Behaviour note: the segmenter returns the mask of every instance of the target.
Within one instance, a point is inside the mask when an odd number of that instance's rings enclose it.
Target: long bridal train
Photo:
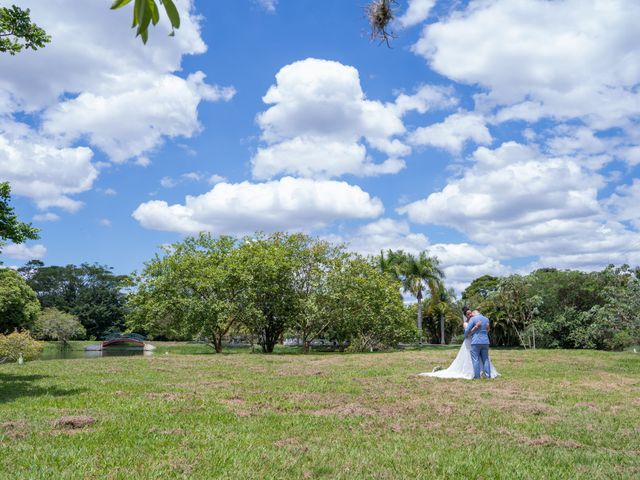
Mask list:
[[[473,379],[474,373],[473,364],[471,359],[470,342],[469,338],[466,337],[455,359],[447,369],[430,372],[421,373],[417,375],[441,378]],[[495,378],[500,375],[491,362],[491,378]]]

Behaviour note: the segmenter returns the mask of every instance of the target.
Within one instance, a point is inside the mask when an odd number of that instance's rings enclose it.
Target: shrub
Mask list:
[[[20,332],[17,331],[8,335],[4,335],[0,334],[0,360],[11,361],[17,361],[20,353],[22,353],[24,360],[30,360],[36,358],[43,350],[43,343],[33,339],[28,331]]]

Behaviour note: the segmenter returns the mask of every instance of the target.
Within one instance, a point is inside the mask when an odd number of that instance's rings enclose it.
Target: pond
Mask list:
[[[113,347],[106,347],[101,350],[95,351],[86,351],[83,349],[61,348],[57,347],[53,348],[48,348],[37,358],[41,360],[70,359],[85,358],[94,358],[112,356],[149,356],[153,355],[153,351],[146,351],[140,346],[115,346]]]

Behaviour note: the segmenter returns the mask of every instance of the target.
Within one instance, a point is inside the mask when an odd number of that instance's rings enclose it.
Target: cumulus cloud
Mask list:
[[[453,154],[459,154],[466,142],[471,141],[481,145],[486,145],[492,143],[492,137],[487,127],[483,118],[478,115],[464,112],[450,115],[443,122],[416,129],[409,137],[410,143],[417,145],[428,145],[447,150]]]
[[[551,2],[540,0],[508,0],[488,1],[474,0],[465,7],[438,22],[426,25],[419,41],[412,47],[416,53],[426,58],[434,70],[456,81],[483,87],[487,93],[476,95],[476,102],[481,107],[503,106],[507,109],[497,114],[500,121],[519,118],[532,122],[545,116],[560,119],[581,118],[592,127],[601,129],[616,126],[629,127],[640,108],[640,95],[636,87],[640,80],[640,62],[634,61],[640,41],[640,31],[636,27],[636,20],[640,15],[640,4],[633,0],[597,0],[589,2],[574,0]]]
[[[586,169],[572,158],[558,157],[547,158],[534,148],[508,141],[495,150],[481,147],[473,155],[475,164],[459,178],[452,179],[442,190],[431,194],[424,199],[407,205],[398,210],[415,222],[447,225],[465,233],[475,242],[491,246],[499,257],[539,255],[551,252],[555,249],[579,248],[589,243],[589,231],[603,222],[603,210],[598,200],[598,190],[605,184],[601,176]],[[585,241],[577,241],[576,235],[585,235]]]
[[[467,243],[456,244],[450,243],[443,243],[431,244],[427,236],[421,233],[412,232],[409,222],[405,220],[396,220],[389,218],[383,218],[364,225],[347,234],[324,236],[330,241],[346,244],[348,249],[365,255],[379,255],[381,251],[394,250],[401,250],[414,254],[425,251],[431,256],[437,257],[445,275],[446,285],[460,292],[474,279],[485,274],[502,275],[510,273],[510,269],[491,257],[480,248]]]
[[[183,78],[176,74],[180,69],[183,55],[204,53],[207,49],[200,36],[200,25],[191,0],[176,1],[181,17],[180,34],[169,39],[170,27],[165,15],[161,15],[160,24],[150,30],[150,40],[145,47],[129,28],[131,11],[127,9],[111,12],[98,2],[90,2],[29,0],[17,4],[31,8],[33,20],[44,28],[56,40],[35,55],[18,55],[6,58],[0,85],[0,106],[5,106],[5,112],[43,112],[43,133],[69,146],[78,141],[87,141],[104,151],[115,163],[136,157],[143,163],[148,162],[146,155],[162,144],[163,137],[190,137],[200,130],[196,109],[202,101],[230,100],[235,90],[205,83],[202,71]]]
[[[62,102],[48,109],[43,116],[43,131],[69,143],[86,136],[91,144],[96,146],[106,153],[113,162],[121,162],[157,148],[162,142],[163,137],[189,137],[198,132],[201,127],[197,118],[197,109],[200,102],[204,100],[214,101],[231,99],[235,92],[232,88],[222,88],[206,85],[203,72],[197,72],[188,76],[186,80],[174,75],[163,75],[145,84],[133,86],[124,91],[103,95],[85,92],[72,100]]]
[[[16,260],[23,260],[42,259],[46,254],[47,248],[41,244],[37,244],[30,246],[23,244],[10,244],[2,247],[1,254],[9,258]]]
[[[261,128],[264,145],[259,148],[252,159],[253,174],[256,179],[269,179],[281,174],[286,174],[316,178],[338,177],[345,174],[372,175],[397,172],[405,166],[402,157],[410,153],[410,148],[399,139],[406,132],[400,115],[412,109],[426,109],[425,103],[430,98],[426,88],[422,94],[424,98],[404,96],[402,106],[367,99],[361,87],[358,71],[353,67],[332,61],[309,58],[283,67],[276,75],[276,84],[271,86],[263,98],[264,102],[272,106],[257,116],[258,123]],[[386,155],[387,159],[380,163],[374,162],[369,150],[375,150]],[[438,96],[433,92],[430,97]]]
[[[336,181],[318,181],[285,177],[280,180],[262,183],[243,182],[238,184],[218,183],[208,192],[199,196],[187,196],[184,204],[169,205],[166,201],[152,201],[141,204],[133,213],[133,217],[145,228],[192,234],[201,231],[209,231],[215,234],[232,233],[246,233],[258,230],[270,231],[281,230],[308,230],[321,227],[335,220],[355,218],[375,218],[383,212],[382,202],[378,198],[373,198],[359,187]]]
[[[398,17],[397,22],[401,27],[406,28],[416,25],[427,19],[431,10],[435,4],[437,0],[409,0],[408,8],[402,16]]]
[[[39,208],[59,207],[72,212],[78,210],[83,204],[79,201],[70,197],[90,189],[99,172],[91,163],[93,152],[88,147],[60,148],[54,143],[39,136],[26,125],[13,122],[0,122],[0,178],[10,182],[13,194],[32,198]]]

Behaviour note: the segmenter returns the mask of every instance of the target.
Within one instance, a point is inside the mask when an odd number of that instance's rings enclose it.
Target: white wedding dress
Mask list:
[[[420,373],[419,376],[424,376],[444,378],[473,379],[474,373],[473,364],[471,359],[470,338],[465,338],[465,339],[455,359],[447,369],[430,372]],[[499,374],[491,362],[491,378],[496,378]]]

